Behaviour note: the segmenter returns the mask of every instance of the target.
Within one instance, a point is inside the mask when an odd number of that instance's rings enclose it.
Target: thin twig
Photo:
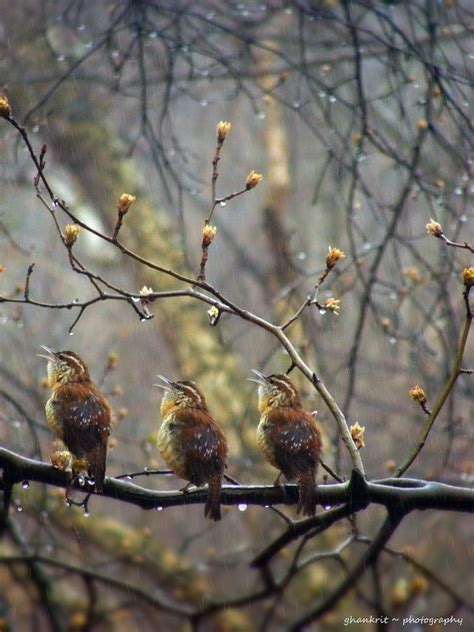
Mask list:
[[[25,301],[29,301],[30,281],[35,265],[35,263],[31,263],[28,268],[24,287],[24,297]]]
[[[435,422],[455,384],[457,379],[461,372],[461,366],[468,337],[472,321],[472,314],[469,303],[469,288],[465,289],[464,298],[466,306],[466,317],[464,326],[454,362],[454,365],[449,378],[431,412],[427,418],[418,439],[416,443],[405,460],[395,471],[394,476],[399,477],[406,471],[415,460],[423,448]]]
[[[474,253],[474,246],[466,242],[461,243],[453,241],[446,237],[447,236],[443,233],[439,233],[441,234],[434,235],[442,241],[448,246],[462,249],[466,249],[470,251],[472,253]]]
[[[10,565],[24,564],[31,565],[44,565],[54,567],[82,577],[86,577],[98,582],[102,583],[106,586],[115,588],[128,594],[132,594],[138,599],[146,603],[159,610],[173,614],[188,617],[194,612],[189,608],[171,600],[164,595],[158,596],[158,589],[154,590],[153,595],[146,591],[142,588],[108,575],[80,566],[76,566],[60,560],[50,558],[36,554],[24,555],[6,555],[0,556],[0,562]]]

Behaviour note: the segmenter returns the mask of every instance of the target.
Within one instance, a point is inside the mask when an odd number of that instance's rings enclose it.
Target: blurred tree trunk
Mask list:
[[[265,149],[267,165],[266,177],[267,191],[263,212],[263,228],[267,237],[269,253],[273,264],[268,275],[268,282],[265,286],[269,303],[273,302],[275,321],[281,322],[290,317],[306,298],[299,285],[292,287],[300,278],[300,274],[295,268],[293,255],[291,251],[292,235],[292,225],[291,205],[293,194],[291,177],[288,138],[282,106],[270,93],[276,81],[274,77],[262,75],[261,86],[265,93],[266,113],[264,132]],[[292,340],[305,350],[305,358],[313,364],[318,360],[313,352],[316,341],[315,337],[319,328],[313,314],[308,310],[303,312],[299,321],[292,326]],[[262,68],[272,66],[273,53],[265,51],[259,60]],[[280,299],[271,301],[276,296]]]

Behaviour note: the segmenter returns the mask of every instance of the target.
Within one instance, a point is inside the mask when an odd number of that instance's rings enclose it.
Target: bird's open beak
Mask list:
[[[153,386],[164,389],[165,390],[170,390],[172,387],[172,383],[169,379],[162,375],[158,374],[157,377],[165,384],[153,384]]]
[[[56,358],[56,352],[54,351],[50,348],[44,345],[40,345],[42,349],[46,351],[48,355],[42,354],[37,354],[36,353],[37,357],[41,357],[46,359],[49,361],[54,361]]]
[[[260,385],[264,385],[267,384],[268,380],[266,376],[258,370],[253,369],[251,371],[258,377],[254,378],[248,378],[248,381],[251,381],[256,383]]]

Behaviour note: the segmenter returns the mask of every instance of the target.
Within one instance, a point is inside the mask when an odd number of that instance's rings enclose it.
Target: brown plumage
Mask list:
[[[207,483],[209,490],[204,512],[206,517],[216,521],[221,519],[220,502],[222,479],[228,452],[227,444],[224,434],[209,413],[205,398],[194,382],[186,381],[171,382],[166,378],[159,376],[165,385],[157,385],[165,390],[160,409],[163,422],[159,430],[157,440],[158,447],[165,462],[176,475],[190,482],[183,491],[191,484],[199,487]]]
[[[254,370],[257,378],[253,380],[259,384],[259,398],[258,405],[261,416],[257,431],[257,444],[267,461],[281,472],[275,481],[275,485],[279,484],[282,474],[288,481],[297,480],[299,491],[298,511],[308,516],[314,515],[316,506],[315,479],[322,448],[321,435],[312,415],[304,410],[297,389],[286,374],[277,374],[266,376]]]
[[[49,427],[56,436],[63,441],[69,451],[75,456],[76,460],[73,464],[74,475],[82,469],[87,469],[89,476],[94,479],[96,491],[102,491],[106,466],[107,444],[111,429],[112,417],[112,410],[106,398],[92,382],[85,361],[74,351],[54,351],[44,346],[48,354],[43,356],[48,360],[48,380],[52,393],[46,404],[46,416]]]

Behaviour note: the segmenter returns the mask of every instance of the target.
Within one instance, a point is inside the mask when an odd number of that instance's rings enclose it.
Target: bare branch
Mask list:
[[[448,397],[452,390],[460,373],[467,341],[472,322],[472,315],[469,304],[469,287],[464,293],[467,310],[466,318],[453,366],[450,376],[431,412],[429,413],[419,437],[416,443],[405,460],[396,470],[395,475],[400,476],[406,471],[415,460],[423,448],[431,430]]]
[[[317,502],[324,507],[350,503],[343,511],[353,512],[363,509],[369,501],[389,507],[397,507],[405,513],[414,509],[425,509],[430,508],[451,511],[474,512],[474,491],[469,489],[420,480],[395,478],[367,483],[367,488],[361,475],[355,471],[350,482],[331,485],[321,485],[317,487]],[[103,496],[140,507],[145,510],[204,503],[208,492],[200,489],[184,493],[177,491],[155,492],[122,479],[106,477]],[[0,448],[0,467],[4,470],[4,475],[13,486],[25,480],[38,482],[66,489],[70,481],[68,473],[57,469],[46,463],[27,458],[4,448]],[[237,485],[223,486],[221,504],[234,506],[243,504],[263,506],[285,504],[290,505],[298,503],[298,485],[288,484],[281,487],[265,485]],[[295,523],[303,533],[314,526],[310,518]],[[290,525],[288,533],[291,541],[294,526]],[[76,483],[72,486],[79,491],[84,489]],[[328,521],[333,514],[326,512],[328,516]],[[317,520],[325,519],[316,515]]]

